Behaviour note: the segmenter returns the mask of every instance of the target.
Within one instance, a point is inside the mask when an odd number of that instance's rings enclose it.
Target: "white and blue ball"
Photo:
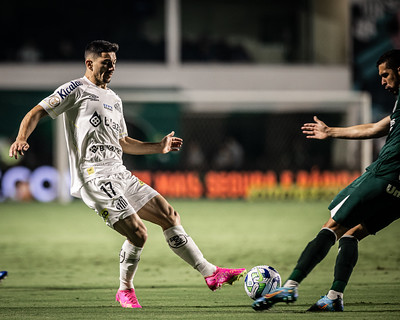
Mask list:
[[[252,268],[247,274],[245,278],[244,285],[245,290],[247,295],[252,299],[257,299],[262,296],[269,293],[276,288],[281,286],[281,279],[280,275],[273,267],[266,265],[260,265]]]

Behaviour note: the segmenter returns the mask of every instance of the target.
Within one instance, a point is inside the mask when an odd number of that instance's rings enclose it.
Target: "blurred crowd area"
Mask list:
[[[2,5],[0,16],[1,30],[8,30],[3,33],[3,40],[7,44],[0,53],[0,61],[13,62],[82,61],[82,48],[93,39],[106,39],[120,44],[119,60],[138,62],[164,62],[166,58],[166,19],[168,0],[134,0],[126,2],[112,2],[98,1],[97,4],[71,1],[65,4],[47,0],[33,2],[22,0],[18,2],[8,2]],[[182,62],[235,62],[246,63],[269,62],[307,62],[313,59],[311,52],[311,20],[312,0],[290,0],[272,1],[254,0],[250,1],[236,0],[180,0],[179,7],[180,58]]]
[[[133,0],[126,2],[118,1],[111,3],[100,0],[95,3],[70,1],[66,4],[48,0],[34,1],[23,0],[3,3],[0,12],[0,24],[4,46],[0,52],[0,62],[23,62],[27,63],[50,62],[71,62],[82,61],[82,52],[85,45],[95,39],[106,39],[120,44],[119,60],[129,62],[166,63],[168,33],[171,28],[170,3],[177,3],[173,10],[178,26],[176,36],[180,62],[185,63],[305,64],[344,65],[354,62],[355,67],[358,63],[355,54],[366,62],[371,43],[383,50],[390,45],[399,46],[399,0],[284,0],[276,1],[254,0]]]
[[[30,64],[48,62],[83,62],[83,49],[88,42],[97,39],[106,39],[120,44],[118,61],[138,63],[167,63],[166,51],[169,6],[173,2],[178,3],[180,62],[209,63],[249,63],[258,68],[257,63],[275,63],[290,67],[294,64],[333,65],[344,65],[351,71],[354,89],[371,93],[375,121],[390,113],[394,99],[382,89],[377,74],[375,63],[380,54],[394,48],[400,48],[400,0],[282,0],[278,1],[250,0],[137,0],[110,3],[101,0],[94,3],[70,1],[62,4],[49,0],[35,1],[21,0],[2,4],[0,12],[3,46],[0,52],[0,64]],[[226,113],[217,118],[209,115],[184,115],[173,112],[174,127],[185,139],[185,146],[179,158],[156,158],[135,159],[131,166],[139,169],[150,168],[198,170],[304,169],[316,165],[322,169],[332,167],[334,149],[331,144],[304,144],[304,138],[299,133],[299,124],[311,120],[311,113],[304,116],[300,114],[290,119],[287,115],[259,114],[234,115]],[[16,163],[7,159],[8,138],[16,136],[18,123],[26,112],[26,108],[51,93],[47,90],[30,91],[8,88],[0,89],[0,103],[14,110],[0,128],[0,171]],[[39,151],[29,157],[31,163],[20,163],[29,167],[53,163],[53,149],[42,142],[52,139],[52,125],[45,121],[31,139],[32,149]],[[132,134],[139,139],[156,140],[158,135],[132,128]],[[334,116],[324,119],[332,125],[340,122]],[[143,117],[151,123],[161,120]],[[277,129],[284,133],[276,137]]]

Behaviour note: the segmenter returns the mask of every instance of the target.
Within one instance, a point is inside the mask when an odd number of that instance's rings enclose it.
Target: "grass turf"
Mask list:
[[[9,271],[9,276],[0,286],[0,319],[181,319],[316,319],[322,315],[305,313],[306,309],[330,288],[337,245],[333,248],[327,257],[302,284],[299,291],[299,300],[292,305],[279,304],[267,312],[255,313],[250,306],[252,302],[245,294],[242,280],[232,286],[226,286],[216,292],[210,292],[199,274],[173,254],[167,245],[159,227],[146,223],[149,235],[135,279],[135,285],[138,297],[144,309],[123,309],[113,300],[118,284],[118,255],[123,238],[109,228],[89,209],[78,201],[68,205],[32,203],[0,203],[0,269]],[[328,217],[327,204],[322,202],[256,202],[234,201],[190,201],[176,200],[171,202],[180,215],[186,231],[195,241],[209,261],[220,266],[249,268],[261,264],[270,264],[279,271],[283,279],[288,276],[304,246],[311,240]],[[398,294],[400,290],[400,255],[398,248],[400,237],[400,224],[396,222],[376,235],[360,242],[359,260],[354,273],[345,293],[345,313],[323,315],[328,318],[343,319],[400,319],[400,308]]]

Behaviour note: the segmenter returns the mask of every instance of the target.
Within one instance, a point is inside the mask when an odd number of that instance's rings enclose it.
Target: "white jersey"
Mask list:
[[[56,89],[53,94],[43,100],[39,103],[53,119],[63,114],[64,118],[65,132],[70,164],[71,182],[71,194],[80,198],[80,189],[83,184],[97,177],[119,173],[126,169],[122,162],[122,149],[118,140],[128,135],[124,118],[121,99],[110,89],[103,89],[94,85],[88,78],[84,77],[69,82]]]

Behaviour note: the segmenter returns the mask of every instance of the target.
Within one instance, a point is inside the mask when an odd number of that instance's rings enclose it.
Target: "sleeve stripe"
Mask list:
[[[60,115],[56,113],[54,109],[54,108],[51,107],[47,102],[48,101],[42,100],[40,104],[49,114],[52,118],[55,118],[59,116]],[[54,114],[51,114],[52,113]]]

